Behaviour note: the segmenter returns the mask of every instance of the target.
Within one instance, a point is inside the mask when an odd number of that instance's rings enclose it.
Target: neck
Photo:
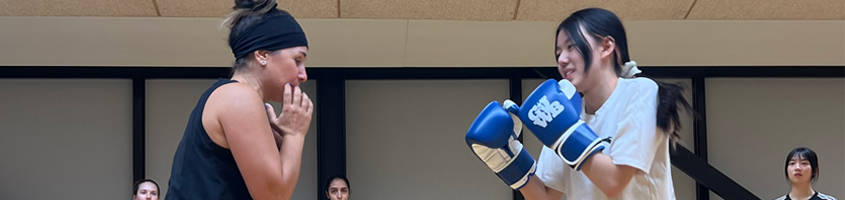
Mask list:
[[[585,112],[589,114],[594,114],[607,100],[615,89],[618,82],[618,78],[614,76],[605,76],[605,81],[599,81],[595,86],[590,89],[583,92],[584,96]]]
[[[243,70],[241,71],[236,71],[234,75],[232,76],[231,80],[235,80],[241,83],[243,83],[249,85],[254,89],[256,90],[256,91],[262,99],[262,100],[266,102],[267,100],[263,92],[261,83],[258,80],[254,75],[247,70]]]
[[[809,182],[805,183],[793,183],[789,195],[791,199],[799,200],[800,199],[809,199],[815,192]]]

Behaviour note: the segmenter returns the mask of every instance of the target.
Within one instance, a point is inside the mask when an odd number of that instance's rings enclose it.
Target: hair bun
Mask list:
[[[255,6],[254,2],[251,0],[242,0],[236,7],[236,8],[240,8],[251,9]]]

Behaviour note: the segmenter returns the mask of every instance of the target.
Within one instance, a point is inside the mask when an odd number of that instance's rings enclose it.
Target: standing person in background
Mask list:
[[[348,200],[350,195],[351,189],[348,179],[342,175],[334,175],[327,180],[326,185],[327,190],[325,191],[328,199],[333,200]]]
[[[834,197],[818,192],[812,188],[812,184],[819,178],[819,169],[818,158],[815,152],[808,148],[804,147],[799,147],[794,149],[787,155],[784,168],[786,177],[791,186],[791,189],[789,193],[776,199],[777,200],[837,200]]]
[[[133,190],[133,200],[159,200],[160,189],[158,184],[154,180],[150,179],[144,179],[138,181],[134,183]]]

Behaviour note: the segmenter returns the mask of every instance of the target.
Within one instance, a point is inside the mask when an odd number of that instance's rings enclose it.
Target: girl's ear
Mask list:
[[[603,59],[613,55],[616,54],[616,48],[615,41],[612,37],[608,36],[607,37],[603,37],[601,41],[600,42],[602,51],[601,52],[601,58]]]

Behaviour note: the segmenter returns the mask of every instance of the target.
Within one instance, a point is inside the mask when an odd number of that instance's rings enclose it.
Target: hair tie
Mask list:
[[[626,62],[622,68],[622,74],[621,74],[623,78],[630,78],[635,77],[633,76],[642,72],[642,71],[637,68],[637,63],[634,61],[628,61],[630,62]]]

